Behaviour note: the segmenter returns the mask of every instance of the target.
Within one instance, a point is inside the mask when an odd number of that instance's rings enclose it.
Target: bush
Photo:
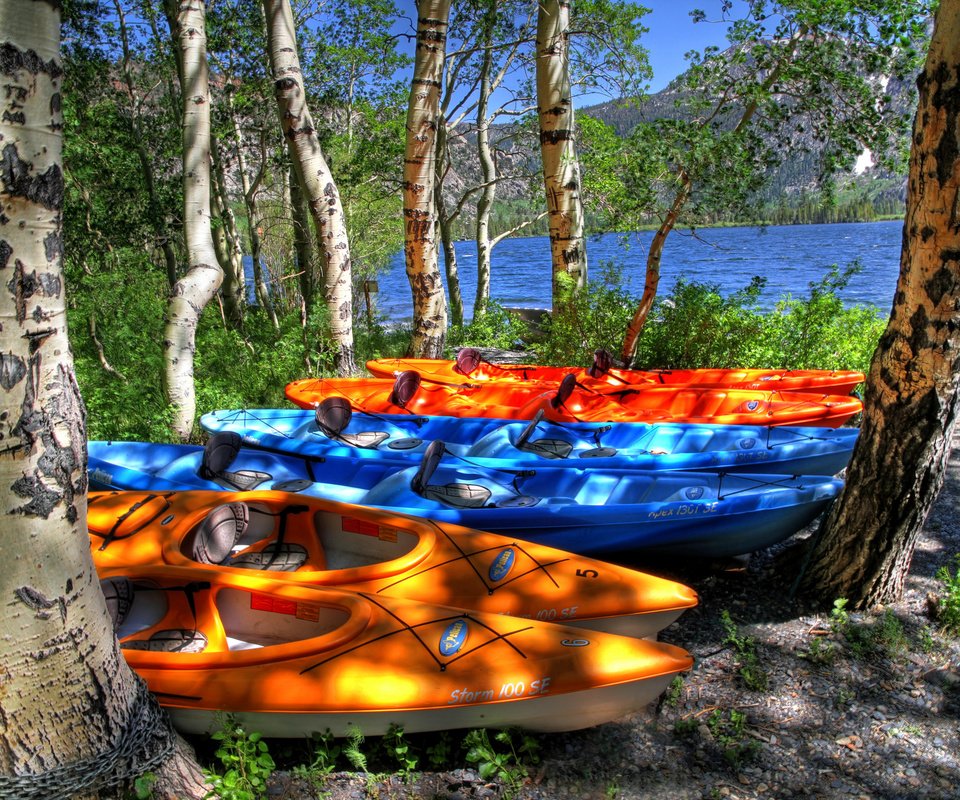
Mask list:
[[[602,267],[600,280],[592,279],[586,289],[574,291],[570,312],[554,314],[545,318],[543,327],[545,339],[532,347],[538,361],[547,364],[578,365],[586,366],[592,363],[595,349],[604,349],[617,354],[624,335],[638,301],[623,287],[622,272],[610,262]]]
[[[447,345],[452,351],[467,346],[506,349],[516,349],[527,334],[525,323],[494,300],[488,300],[485,313],[474,316],[470,323],[464,326],[453,326],[448,330]]]

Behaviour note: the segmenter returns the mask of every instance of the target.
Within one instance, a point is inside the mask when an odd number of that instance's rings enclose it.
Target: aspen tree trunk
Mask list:
[[[655,301],[660,280],[662,254],[667,237],[674,228],[679,214],[689,198],[692,191],[692,183],[686,171],[680,168],[677,180],[679,187],[667,215],[654,235],[649,248],[646,262],[644,291],[628,326],[621,349],[621,361],[626,368],[632,368],[643,328]]]
[[[956,422],[960,357],[960,157],[960,0],[943,0],[938,10],[925,68],[918,80],[919,104],[914,124],[900,275],[889,323],[873,359],[868,379],[861,433],[847,472],[847,484],[816,539],[800,588],[827,603],[844,596],[854,608],[889,602],[901,596],[919,531],[940,488]]]
[[[288,0],[262,0],[267,23],[268,45],[275,90],[283,133],[288,142],[299,185],[306,197],[316,231],[318,248],[323,263],[325,303],[329,311],[331,336],[336,350],[333,358],[338,375],[348,375],[355,372],[351,272],[351,260],[345,218],[339,192],[323,155],[307,103],[297,48],[292,10]]]
[[[217,259],[212,236],[210,196],[210,110],[205,25],[205,9],[202,0],[167,0],[166,8],[180,58],[183,102],[183,154],[184,226],[189,268],[173,287],[167,304],[163,347],[165,364],[164,383],[167,398],[173,410],[172,429],[180,439],[187,440],[191,435],[196,414],[194,363],[196,331],[203,308],[215,297],[224,276]]]
[[[0,71],[4,90],[0,95],[0,363],[0,545],[0,640],[0,796],[28,800],[89,797],[108,787],[129,785],[129,779],[151,769],[162,778],[155,797],[199,798],[205,794],[199,770],[186,759],[189,750],[177,740],[158,705],[122,657],[93,566],[86,524],[86,449],[85,412],[75,378],[67,333],[62,258],[62,207],[63,203],[61,85],[63,73],[59,53],[59,5],[52,3],[0,0]]]
[[[243,266],[243,253],[234,213],[230,205],[222,159],[220,155],[218,143],[212,140],[211,152],[214,182],[214,205],[221,222],[213,231],[214,243],[218,261],[223,271],[223,280],[221,294],[223,300],[224,314],[228,324],[235,330],[241,330],[243,326],[243,309],[245,282]]]
[[[552,291],[554,312],[570,311],[571,293],[587,286],[587,259],[580,188],[580,168],[575,146],[574,108],[569,75],[569,21],[570,5],[568,0],[541,0],[539,4],[536,46],[536,84],[542,160],[552,261]]]
[[[481,64],[478,101],[476,114],[477,126],[477,149],[480,166],[482,186],[476,213],[477,282],[474,306],[474,319],[485,314],[490,295],[491,263],[492,244],[490,234],[490,215],[495,200],[497,172],[490,141],[490,121],[488,117],[489,102],[492,93],[493,33],[497,8],[495,3],[491,2],[484,25],[482,44],[485,48]]]
[[[419,0],[416,54],[406,121],[406,141],[403,180],[403,195],[405,230],[405,263],[413,299],[413,337],[407,354],[415,357],[442,358],[447,324],[445,293],[439,270],[436,235],[437,223],[434,190],[437,127],[439,123],[439,100],[444,62],[450,0]]]

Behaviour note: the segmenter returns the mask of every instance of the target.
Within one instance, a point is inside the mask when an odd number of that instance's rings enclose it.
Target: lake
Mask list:
[[[858,261],[863,268],[840,294],[846,305],[873,304],[885,315],[891,306],[898,275],[903,221],[886,222],[702,229],[693,237],[686,231],[674,231],[667,239],[661,266],[660,294],[668,294],[678,277],[719,286],[725,295],[746,287],[755,274],[767,278],[760,305],[770,308],[783,296],[808,297],[810,283],[820,280],[834,264],[842,268]],[[504,306],[548,308],[551,304],[550,255],[548,237],[504,239],[492,252],[491,296]],[[654,232],[634,234],[605,234],[588,239],[589,274],[598,280],[604,264],[612,262],[621,267],[625,289],[638,297],[643,289],[646,252]],[[412,316],[410,291],[401,252],[394,257],[388,270],[378,278],[377,309],[391,321],[409,320]],[[476,284],[476,243],[467,241],[456,244],[466,318],[471,318]]]

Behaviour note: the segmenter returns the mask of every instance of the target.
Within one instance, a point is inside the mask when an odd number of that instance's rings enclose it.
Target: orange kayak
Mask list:
[[[285,396],[301,408],[313,408],[329,397],[345,397],[354,409],[370,413],[401,413],[531,420],[539,411],[550,422],[667,422],[680,423],[838,427],[863,408],[857,397],[794,392],[690,387],[652,386],[608,387],[602,392],[579,386],[573,375],[568,375],[556,386],[533,383],[505,382],[453,385],[423,380],[417,372],[409,371],[401,373],[395,380],[375,378],[332,378],[304,379],[287,384]]]
[[[283,582],[263,573],[210,573],[188,568],[107,569],[99,576],[124,656],[170,713],[176,727],[191,734],[216,730],[222,711],[236,716],[241,725],[271,737],[301,737],[327,730],[344,737],[354,725],[368,735],[382,735],[392,723],[410,732],[458,728],[519,726],[537,731],[561,731],[589,727],[641,710],[666,688],[675,675],[692,667],[693,659],[684,649],[642,639],[402,599]]]
[[[192,566],[201,576],[228,573],[239,577],[260,571],[291,584],[334,587],[381,596],[400,597],[518,617],[554,621],[639,637],[652,636],[697,603],[697,593],[683,584],[550,547],[452,525],[324,499],[274,491],[234,493],[196,490],[179,492],[92,492],[89,497],[88,522],[95,565],[99,571],[157,565]]]
[[[268,737],[303,737],[325,730],[344,737],[354,725],[367,735],[381,735],[394,723],[408,732],[461,728],[518,726],[539,731],[566,731],[599,724],[641,710],[667,687],[675,675],[692,667],[691,655],[677,647],[641,639],[391,597],[292,583],[261,572],[219,573],[188,568],[110,568],[101,573],[101,584],[125,658],[167,709],[176,727],[187,733],[205,733],[219,728],[221,711],[235,715],[239,723]]]
[[[485,360],[475,348],[462,348],[454,360],[404,358],[371,360],[366,362],[367,370],[375,377],[393,379],[402,372],[412,370],[431,382],[455,384],[497,382],[533,382],[557,384],[568,374],[573,374],[579,384],[602,391],[604,387],[657,386],[757,389],[771,391],[814,392],[822,394],[847,395],[866,379],[862,372],[850,370],[689,369],[637,370],[620,369],[610,366],[609,356],[602,351],[595,353],[594,364],[588,368],[523,364],[496,364]]]

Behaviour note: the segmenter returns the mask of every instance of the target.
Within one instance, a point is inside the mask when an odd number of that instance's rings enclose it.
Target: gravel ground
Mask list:
[[[850,614],[844,629],[830,614],[812,612],[789,599],[787,588],[774,579],[771,566],[777,553],[768,551],[746,561],[669,575],[697,588],[702,603],[661,634],[661,639],[683,646],[696,656],[695,668],[645,713],[578,732],[538,736],[540,760],[519,787],[483,781],[474,769],[417,773],[407,780],[382,774],[332,773],[315,786],[283,769],[271,778],[270,795],[284,800],[378,798],[596,798],[692,800],[702,798],[901,798],[905,800],[960,797],[960,642],[941,636],[931,616],[929,596],[943,588],[934,576],[940,565],[954,566],[954,554],[960,553],[960,449],[955,449],[945,485],[929,517],[916,550],[904,598],[893,606],[867,614]],[[740,645],[731,644],[722,616],[726,610]],[[744,673],[753,677],[755,689],[744,685]]]

